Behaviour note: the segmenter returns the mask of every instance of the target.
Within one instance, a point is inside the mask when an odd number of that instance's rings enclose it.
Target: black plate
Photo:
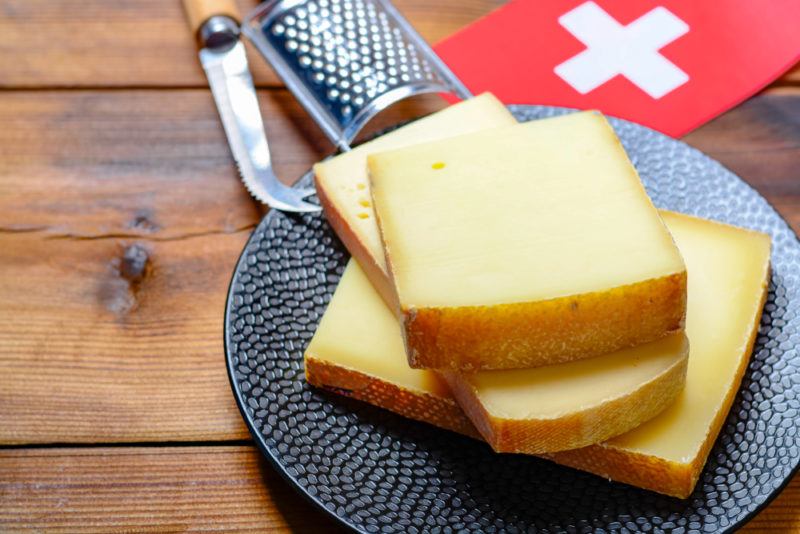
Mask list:
[[[225,338],[228,369],[235,397],[254,439],[276,468],[303,494],[345,525],[365,532],[491,531],[536,532],[636,531],[715,532],[730,530],[748,520],[786,485],[799,465],[800,387],[799,358],[796,349],[800,335],[798,266],[800,262],[800,244],[788,225],[758,193],[725,168],[691,147],[641,126],[621,120],[611,120],[657,206],[767,232],[773,237],[772,282],[753,356],[741,388],[692,496],[687,501],[666,497],[526,456],[493,454],[486,444],[420,423],[416,423],[374,407],[311,388],[304,380],[303,351],[311,338],[348,260],[348,254],[321,215],[292,216],[273,210],[264,218],[247,243],[233,276],[226,309]],[[563,109],[529,106],[511,107],[520,121],[565,113]],[[310,172],[301,183],[311,184]]]

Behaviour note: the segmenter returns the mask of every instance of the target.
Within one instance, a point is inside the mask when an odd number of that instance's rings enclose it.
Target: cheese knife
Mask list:
[[[291,212],[318,212],[320,207],[304,199],[316,192],[313,188],[291,188],[280,182],[272,169],[270,151],[258,102],[243,43],[240,39],[240,17],[233,0],[182,0],[189,24],[197,39],[199,50],[199,58],[208,80],[233,157],[245,186],[254,198],[274,208]]]

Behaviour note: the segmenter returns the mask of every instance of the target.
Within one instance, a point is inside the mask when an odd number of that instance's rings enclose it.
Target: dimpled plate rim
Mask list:
[[[679,500],[618,483],[532,457],[494,454],[482,443],[344,397],[309,387],[303,377],[302,354],[333,292],[349,256],[321,215],[288,215],[272,209],[252,234],[238,261],[230,285],[225,313],[224,340],[228,373],[236,402],[258,447],[288,482],[304,496],[341,524],[360,532],[490,531],[554,532],[563,530],[613,532],[649,529],[658,532],[729,532],[742,525],[767,505],[791,479],[800,464],[797,428],[800,421],[800,359],[794,350],[800,335],[800,282],[794,272],[800,264],[800,243],[788,224],[755,190],[717,162],[681,142],[637,124],[611,118],[612,123],[657,206],[767,232],[773,237],[772,280],[753,355],[740,389],[695,490],[687,500]],[[541,106],[509,106],[520,121],[564,114],[571,110]],[[314,182],[310,171],[296,185],[304,188]]]

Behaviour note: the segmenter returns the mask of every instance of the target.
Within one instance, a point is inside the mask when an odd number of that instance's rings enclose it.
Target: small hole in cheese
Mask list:
[[[359,201],[359,204],[364,207],[370,207],[370,203],[368,200],[364,199],[363,199]]]
[[[363,183],[358,183],[356,187],[360,190],[364,190],[366,187],[367,186]]]
[[[359,212],[357,216],[361,219],[365,219],[369,218],[369,214],[364,212],[361,212],[360,214]]]
[[[442,169],[445,167],[445,163],[441,162],[436,162],[432,164],[432,169],[437,170]]]

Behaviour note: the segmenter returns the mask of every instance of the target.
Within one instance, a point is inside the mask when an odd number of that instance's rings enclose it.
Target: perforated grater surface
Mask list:
[[[260,6],[244,20],[243,30],[327,136],[342,150],[349,150],[351,142],[366,123],[381,111],[399,100],[423,93],[451,93],[465,99],[472,95],[388,0],[270,0]]]

